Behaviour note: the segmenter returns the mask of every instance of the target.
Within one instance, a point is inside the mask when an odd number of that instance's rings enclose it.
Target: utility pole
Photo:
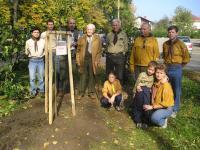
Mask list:
[[[120,0],[118,0],[118,19],[120,19]]]

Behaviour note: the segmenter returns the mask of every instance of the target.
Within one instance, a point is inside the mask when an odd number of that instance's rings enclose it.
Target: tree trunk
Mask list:
[[[13,14],[14,12],[13,17],[13,27],[17,21],[17,14],[18,4],[19,0],[14,0],[13,3]]]

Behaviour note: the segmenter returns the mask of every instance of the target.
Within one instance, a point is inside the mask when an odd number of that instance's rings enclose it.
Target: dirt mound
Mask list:
[[[103,114],[98,110],[100,109],[98,100],[92,100],[85,96],[82,100],[76,102],[76,116],[72,117],[71,109],[71,105],[68,96],[65,96],[62,102],[62,105],[58,117],[54,121],[52,125],[48,125],[48,114],[44,114],[44,101],[40,99],[35,99],[30,101],[25,109],[16,112],[12,115],[8,117],[1,120],[0,129],[0,150],[11,150],[15,149],[24,150],[40,150],[44,149],[51,150],[85,150],[89,149],[91,143],[101,142],[102,141],[111,139],[110,129],[105,125],[104,118]]]

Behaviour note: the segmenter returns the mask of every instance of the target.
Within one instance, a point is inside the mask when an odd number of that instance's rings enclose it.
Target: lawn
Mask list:
[[[200,91],[199,93],[200,86],[199,73],[191,72],[184,72],[184,76],[182,84],[183,90],[182,92],[181,107],[176,119],[169,118],[169,123],[167,129],[162,129],[155,127],[150,127],[146,130],[138,129],[135,126],[129,114],[129,109],[121,113],[114,111],[109,111],[102,109],[101,110],[105,117],[104,118],[105,125],[111,130],[111,134],[115,137],[110,141],[103,141],[96,143],[90,143],[90,149],[95,150],[110,150],[114,149],[118,150],[147,149],[190,149],[188,150],[196,149],[200,149],[200,127],[199,129],[200,121]],[[17,109],[22,109],[25,103],[18,103],[17,101],[8,99],[4,96],[0,96],[0,118],[14,112]],[[16,72],[17,81],[21,81],[26,87],[28,84],[28,71],[22,72],[18,69]]]
[[[137,129],[134,124],[131,118],[126,114],[124,115],[128,117],[121,117],[123,116],[117,117],[109,116],[111,112],[104,111],[106,118],[105,122],[109,128],[111,128],[116,138],[111,141],[102,141],[102,143],[98,143],[91,145],[91,149],[99,149],[106,150],[117,149],[121,150],[144,149],[162,149],[166,150],[173,149],[187,149],[191,150],[196,149],[200,149],[200,127],[199,129],[200,121],[200,93],[199,91],[200,87],[199,74],[188,72],[184,72],[184,77],[182,83],[183,88],[182,89],[182,93],[181,106],[180,111],[175,119],[171,118],[169,119],[168,128],[166,129],[161,129],[157,127],[150,127],[145,130]]]

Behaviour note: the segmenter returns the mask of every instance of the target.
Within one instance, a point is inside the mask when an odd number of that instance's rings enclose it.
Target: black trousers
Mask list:
[[[134,103],[133,114],[134,116],[133,117],[135,122],[138,123],[147,123],[148,125],[149,121],[150,113],[149,111],[144,111],[143,106],[144,104],[149,105],[151,102],[151,97],[150,88],[144,86],[143,88],[142,86],[142,91],[140,92],[136,92],[136,94],[134,98],[134,102],[133,105]]]
[[[115,72],[118,79],[119,79],[121,84],[123,84],[123,76],[125,65],[125,57],[122,53],[116,54],[110,54],[109,52],[106,56],[106,73],[107,77],[108,75],[111,71],[114,71]]]
[[[95,76],[93,72],[92,59],[90,56],[89,58],[85,58],[84,63],[84,68],[83,73],[80,74],[79,88],[78,89],[79,95],[84,95],[87,88],[88,88],[88,94],[91,94],[95,92]]]

